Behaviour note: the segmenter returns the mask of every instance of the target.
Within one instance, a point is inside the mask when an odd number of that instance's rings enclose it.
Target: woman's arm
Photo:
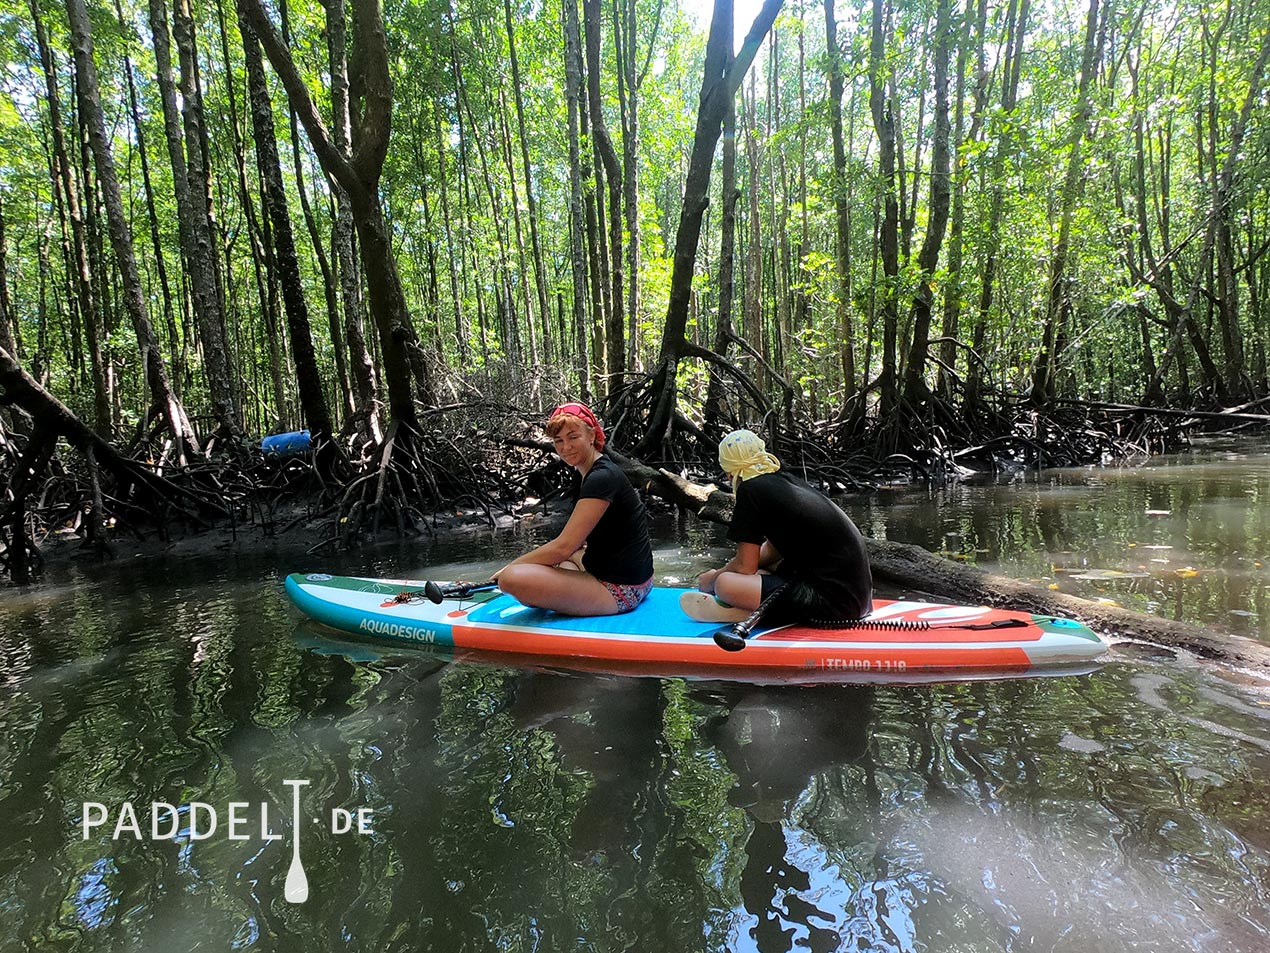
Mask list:
[[[583,545],[610,505],[610,501],[596,498],[583,498],[577,502],[565,526],[556,538],[518,557],[507,565],[528,564],[554,566],[570,557]],[[491,580],[495,582],[506,566],[491,575]]]

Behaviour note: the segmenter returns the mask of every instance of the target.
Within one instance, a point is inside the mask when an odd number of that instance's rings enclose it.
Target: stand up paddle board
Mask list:
[[[1108,649],[1101,637],[1078,621],[991,608],[876,599],[871,617],[848,628],[829,629],[798,625],[756,628],[742,651],[724,652],[712,639],[720,624],[692,621],[679,607],[680,589],[656,587],[634,612],[605,617],[573,617],[527,606],[494,590],[432,603],[422,581],[343,577],[320,573],[294,573],[286,578],[286,593],[303,613],[326,626],[367,639],[517,657],[570,667],[648,674],[673,674],[747,677],[764,672],[813,675],[910,675],[941,672],[988,675],[1017,675],[1086,665]]]

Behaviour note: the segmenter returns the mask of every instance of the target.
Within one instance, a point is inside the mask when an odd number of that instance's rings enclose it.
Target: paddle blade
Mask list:
[[[434,604],[440,604],[444,598],[444,594],[441,588],[434,581],[426,581],[424,588],[424,592],[427,598]]]
[[[304,903],[308,899],[309,893],[309,885],[306,874],[297,852],[287,873],[284,886],[284,899],[288,902],[294,904]]]

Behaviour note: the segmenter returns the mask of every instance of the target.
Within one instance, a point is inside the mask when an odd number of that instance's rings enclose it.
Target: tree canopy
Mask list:
[[[211,433],[356,430],[378,441],[386,424],[414,425],[422,409],[478,398],[537,408],[566,392],[621,408],[632,441],[648,426],[705,429],[778,411],[810,421],[895,422],[910,444],[924,428],[976,430],[1007,399],[1044,407],[1068,399],[1190,406],[1243,404],[1265,396],[1270,179],[1266,174],[1267,5],[1255,0],[1168,4],[1099,0],[1079,4],[1014,0],[772,0],[727,43],[733,0],[690,12],[673,0],[242,1],[30,0],[0,5],[0,346],[106,440],[163,428],[194,449]],[[706,406],[710,378],[721,379],[726,400]],[[699,237],[683,238],[694,209]]]

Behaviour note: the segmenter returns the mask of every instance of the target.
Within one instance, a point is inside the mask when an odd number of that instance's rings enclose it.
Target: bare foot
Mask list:
[[[742,621],[751,614],[748,610],[730,606],[720,602],[714,595],[697,591],[690,590],[680,594],[680,609],[692,619],[699,622],[730,623]]]

